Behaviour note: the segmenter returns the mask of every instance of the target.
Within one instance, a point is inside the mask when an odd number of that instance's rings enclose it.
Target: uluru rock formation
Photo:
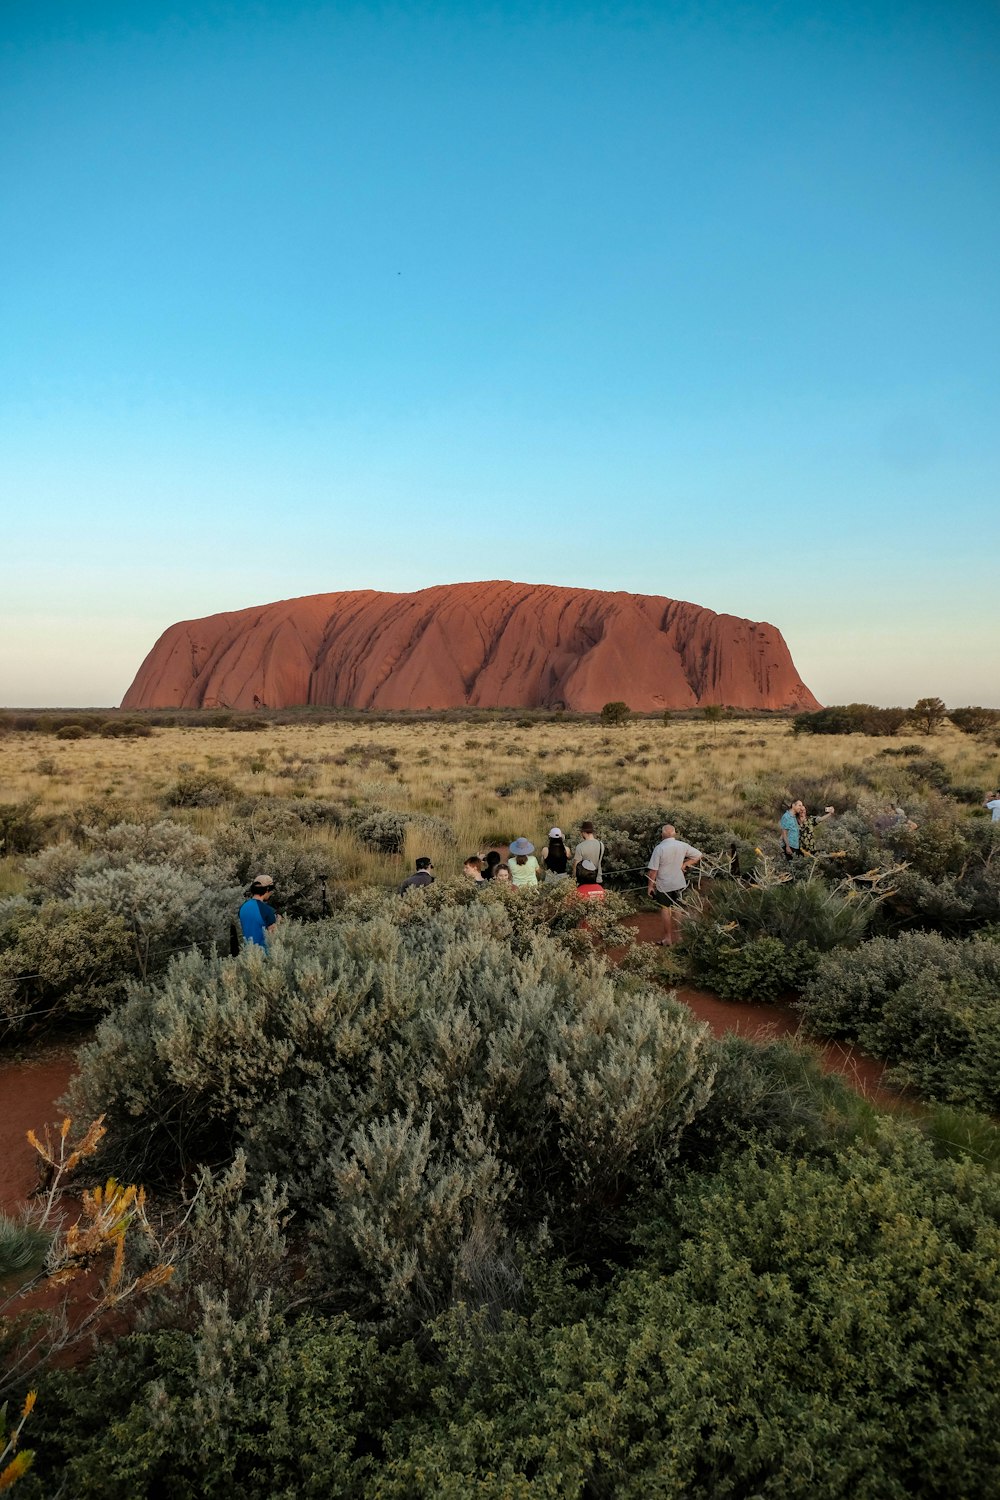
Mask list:
[[[356,591],[315,595],[178,623],[165,630],[141,666],[121,705],[126,708],[339,706],[381,710],[481,707],[557,707],[596,712],[608,701],[623,700],[637,711],[719,704],[740,708],[809,709],[819,705],[796,671],[781,633],[774,627],[656,596],[504,582],[440,585],[409,594]]]

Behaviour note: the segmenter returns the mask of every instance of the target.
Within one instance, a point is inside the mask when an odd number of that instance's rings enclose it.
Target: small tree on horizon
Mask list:
[[[618,700],[606,703],[602,708],[600,718],[602,725],[611,726],[616,725],[620,726],[626,724],[631,719],[631,710],[628,704],[623,701]]]
[[[946,707],[942,699],[938,697],[925,697],[918,700],[910,711],[908,716],[911,722],[923,733],[928,736],[936,732],[945,718],[947,713]]]
[[[948,712],[948,720],[965,734],[977,734],[990,729],[1000,722],[1000,710],[976,706],[968,706]]]

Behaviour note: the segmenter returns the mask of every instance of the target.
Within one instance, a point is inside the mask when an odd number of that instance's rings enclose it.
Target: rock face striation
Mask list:
[[[777,628],[661,597],[506,582],[439,585],[409,594],[357,591],[315,595],[178,623],[165,630],[144,661],[122,702],[126,708],[221,707],[236,709],[322,705],[383,710],[482,707],[558,707],[591,712],[616,699],[640,711],[714,704],[761,709],[807,709],[819,706],[797,672]]]

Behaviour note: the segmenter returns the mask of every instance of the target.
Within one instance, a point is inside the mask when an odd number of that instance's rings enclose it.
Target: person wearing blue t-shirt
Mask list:
[[[266,951],[268,947],[268,934],[273,932],[279,918],[266,898],[274,892],[274,881],[269,875],[257,875],[250,886],[249,898],[242,905],[239,911],[239,920],[244,941],[261,947]]]
[[[797,815],[801,802],[797,799],[790,803],[780,819],[779,823],[781,848],[784,856],[787,860],[791,860],[800,855],[800,827]]]

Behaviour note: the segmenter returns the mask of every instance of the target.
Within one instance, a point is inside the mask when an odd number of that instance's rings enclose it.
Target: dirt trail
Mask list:
[[[40,1135],[46,1125],[59,1125],[62,1117],[55,1103],[65,1092],[76,1069],[77,1045],[55,1044],[30,1058],[0,1063],[0,1209],[12,1213],[28,1198],[38,1183],[37,1155],[26,1139],[26,1132],[32,1128]]]
[[[677,998],[689,1007],[698,1018],[707,1023],[716,1037],[734,1033],[750,1039],[764,1041],[799,1035],[801,1031],[801,1016],[790,1005],[726,1001],[709,993],[679,986],[675,991]],[[860,1095],[881,1106],[898,1106],[906,1102],[905,1094],[885,1081],[886,1066],[854,1046],[835,1043],[822,1044],[808,1039],[818,1055],[823,1072],[840,1074]],[[633,928],[641,941],[655,943],[662,937],[662,925],[657,911],[624,918],[624,924]]]

